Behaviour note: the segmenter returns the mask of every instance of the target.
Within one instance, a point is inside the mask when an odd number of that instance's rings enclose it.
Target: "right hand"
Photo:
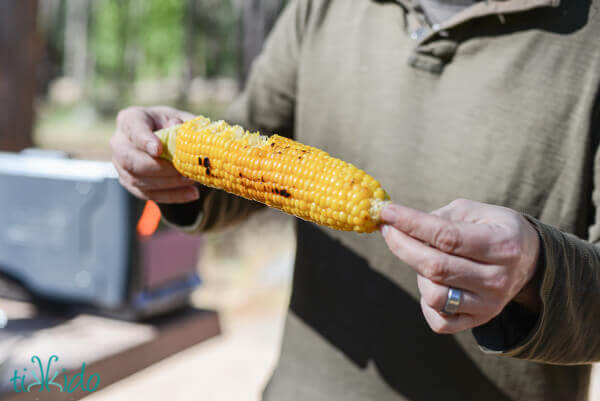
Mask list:
[[[113,156],[112,161],[119,175],[119,182],[136,197],[146,200],[152,200],[158,203],[184,203],[193,201],[199,198],[199,190],[194,182],[184,177],[174,168],[170,162],[158,158],[162,152],[162,144],[153,131],[181,123],[195,117],[190,113],[164,106],[143,108],[139,107],[130,107],[120,111],[117,117],[117,126],[116,131],[110,141]]]

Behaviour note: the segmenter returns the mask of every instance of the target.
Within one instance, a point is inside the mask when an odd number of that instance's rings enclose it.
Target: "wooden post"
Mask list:
[[[87,47],[88,39],[88,24],[89,0],[67,1],[67,10],[65,22],[64,45],[64,65],[63,70],[65,75],[75,79],[82,87],[86,82],[88,68],[87,67],[88,51]]]
[[[39,49],[39,39],[37,35],[37,0],[1,0],[0,5],[0,61],[0,134],[0,150],[17,151],[32,145],[33,105],[36,89],[36,73]]]
[[[264,42],[284,6],[285,0],[242,0],[241,19],[240,18],[241,28],[241,56],[240,83],[245,83],[249,73],[251,65],[255,58],[260,52]]]

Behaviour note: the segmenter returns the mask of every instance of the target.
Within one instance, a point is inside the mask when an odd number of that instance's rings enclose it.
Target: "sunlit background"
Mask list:
[[[115,128],[115,116],[120,109],[132,105],[166,105],[219,119],[243,86],[250,65],[285,0],[1,0],[0,5],[0,100],[0,149],[13,151],[32,146],[63,151],[76,158],[110,161],[109,139]],[[247,222],[218,233],[204,235],[198,268],[204,284],[191,297],[197,307],[218,310],[223,333],[218,337],[192,347],[89,396],[89,401],[143,400],[194,400],[257,401],[276,359],[284,314],[288,302],[294,247],[292,219],[273,211],[264,211],[255,215]],[[592,399],[600,399],[600,380],[596,380]]]
[[[223,0],[101,0],[89,1],[41,0],[39,4],[39,34],[38,38],[40,63],[37,73],[38,81],[34,140],[37,145],[68,150],[82,157],[108,157],[106,143],[113,131],[115,114],[120,109],[129,105],[147,105],[166,104],[197,113],[205,113],[216,118],[221,116],[227,106],[239,91],[242,74],[242,50],[239,45],[241,5],[239,1]]]

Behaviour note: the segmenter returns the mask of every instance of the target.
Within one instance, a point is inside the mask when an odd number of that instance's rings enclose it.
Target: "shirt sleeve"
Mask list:
[[[310,7],[309,0],[291,0],[286,6],[265,43],[264,49],[254,62],[245,89],[229,109],[225,119],[232,124],[238,124],[249,130],[257,130],[266,135],[277,133],[283,136],[293,137],[294,118],[298,59],[300,55],[303,34]],[[200,186],[200,199],[194,202],[180,205],[159,204],[165,224],[190,233],[194,233],[220,229],[243,219],[264,205],[257,202],[250,201],[216,189]]]
[[[473,333],[481,348],[485,351],[544,363],[559,364],[585,364],[600,361],[600,160],[600,151],[596,152],[594,172],[594,190],[592,198],[596,211],[595,223],[589,228],[589,238],[586,240],[562,231],[531,216],[525,216],[536,229],[541,239],[540,261],[536,275],[539,282],[539,295],[542,302],[541,311],[535,315],[511,302],[502,313],[484,325],[473,329]]]

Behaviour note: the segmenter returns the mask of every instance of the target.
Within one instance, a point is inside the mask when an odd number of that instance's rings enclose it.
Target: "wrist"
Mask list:
[[[523,288],[513,299],[514,302],[521,305],[527,309],[531,311],[536,313],[540,311],[542,305],[542,301],[539,294],[540,282],[537,273]]]
[[[542,273],[545,263],[544,258],[542,238],[536,227],[526,218],[527,223],[535,234],[537,241],[535,241],[534,250],[535,257],[532,263],[533,266],[530,278],[523,287],[512,300],[533,312],[539,312],[542,305],[542,301],[540,295],[540,290]]]

